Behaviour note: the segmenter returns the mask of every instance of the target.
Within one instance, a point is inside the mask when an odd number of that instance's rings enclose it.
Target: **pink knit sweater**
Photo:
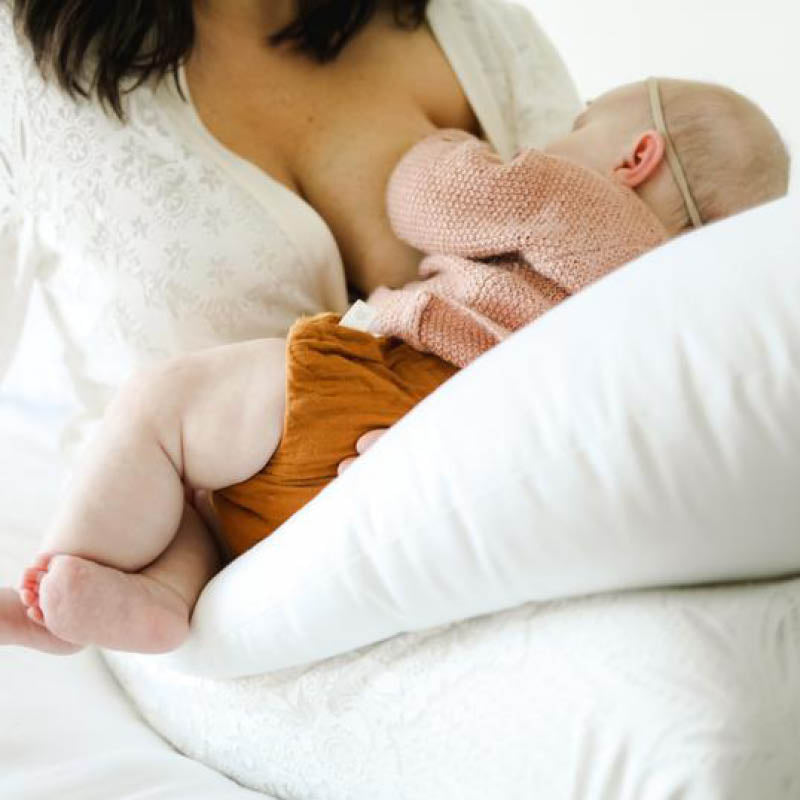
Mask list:
[[[394,230],[401,239],[427,255],[420,264],[420,280],[395,291],[382,287],[372,293],[368,302],[378,313],[371,329],[381,334],[397,336],[419,350],[431,352],[461,368],[511,333],[602,276],[668,239],[667,231],[646,204],[631,189],[564,159],[529,149],[520,153],[509,163],[504,163],[488,144],[465,132],[447,129],[427,137],[408,152],[393,171],[387,190],[388,213]]]

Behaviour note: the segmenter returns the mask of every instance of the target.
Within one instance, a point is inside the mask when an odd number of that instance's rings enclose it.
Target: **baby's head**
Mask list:
[[[577,118],[572,133],[548,146],[546,151],[595,170],[634,189],[663,222],[671,236],[692,227],[691,207],[694,203],[701,222],[711,222],[784,195],[789,187],[789,154],[772,122],[755,104],[730,89],[718,85],[671,79],[652,80],[619,87],[599,97]],[[680,164],[668,158],[671,145]],[[681,171],[689,188],[681,191]],[[661,108],[667,135],[658,117]]]

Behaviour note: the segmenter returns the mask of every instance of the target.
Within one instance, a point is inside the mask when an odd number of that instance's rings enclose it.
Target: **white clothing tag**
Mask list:
[[[378,314],[375,310],[362,300],[357,300],[350,308],[341,319],[339,325],[364,332],[370,332],[370,325]]]

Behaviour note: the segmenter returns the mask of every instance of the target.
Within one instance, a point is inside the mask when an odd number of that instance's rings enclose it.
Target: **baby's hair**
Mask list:
[[[732,90],[719,85],[672,79],[659,79],[667,126],[685,170],[703,221],[707,223],[739,212],[785,195],[788,190],[790,157],[785,144],[772,122],[756,104]],[[678,194],[671,219],[689,226],[688,213]]]

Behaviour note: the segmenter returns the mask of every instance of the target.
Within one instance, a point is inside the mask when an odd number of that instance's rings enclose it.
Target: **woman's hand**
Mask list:
[[[356,443],[356,450],[359,456],[364,454],[377,440],[381,438],[388,429],[375,429],[366,433],[359,438]],[[339,476],[356,460],[358,456],[344,459],[339,465],[337,471]]]

